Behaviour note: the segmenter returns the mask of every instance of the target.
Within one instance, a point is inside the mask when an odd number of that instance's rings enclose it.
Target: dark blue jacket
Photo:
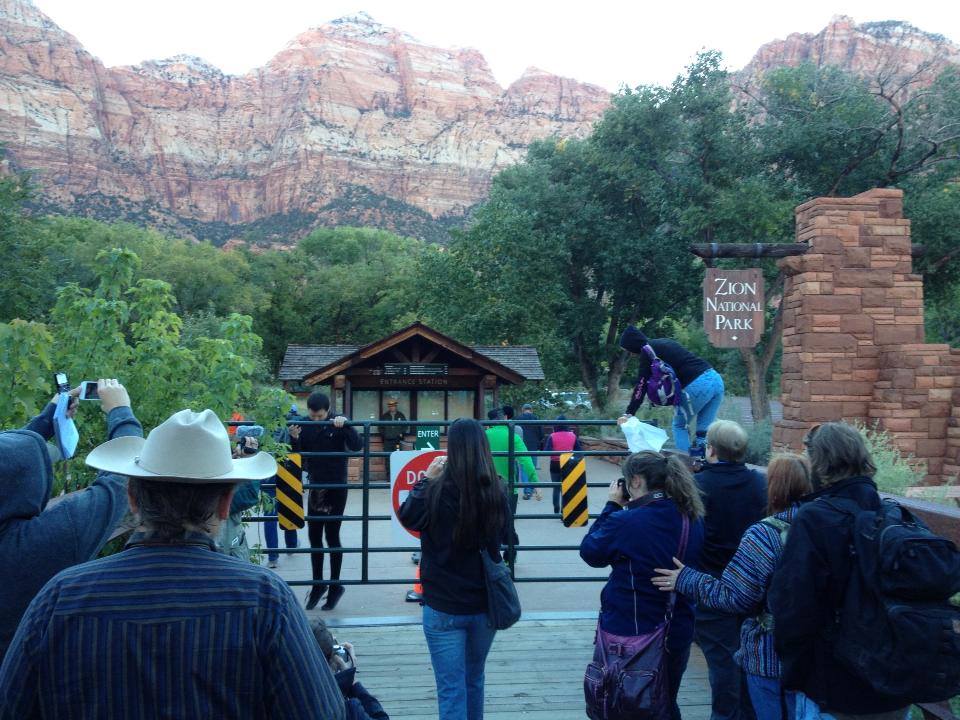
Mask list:
[[[0,433],[0,574],[3,578],[0,590],[0,661],[4,655],[22,616],[35,595],[52,577],[65,568],[94,559],[128,509],[126,477],[101,471],[89,488],[68,495],[49,507],[53,483],[53,469],[45,441],[53,437],[54,403],[50,404],[23,429]],[[107,415],[107,439],[125,436],[142,437],[142,428],[129,407],[117,407]]]
[[[655,568],[673,568],[672,558],[677,556],[682,530],[682,517],[674,502],[657,492],[634,500],[624,509],[610,501],[591,527],[580,546],[580,554],[583,560],[593,567],[611,566],[610,576],[601,593],[600,627],[606,631],[618,635],[635,636],[650,632],[663,622],[669,596],[651,583]],[[680,650],[692,641],[694,617],[690,602],[678,594],[669,640],[671,649]],[[703,541],[703,521],[691,521],[687,549],[682,562],[697,567]]]
[[[835,657],[829,636],[850,575],[855,570],[851,551],[853,517],[830,505],[830,498],[842,498],[855,501],[863,510],[878,510],[881,503],[876,486],[870,477],[856,477],[837,482],[807,496],[791,526],[779,567],[775,572],[768,593],[768,603],[774,618],[774,642],[782,664],[782,683],[788,689],[802,691],[826,712],[869,714],[899,710],[903,703],[876,694],[864,681],[849,672]],[[904,671],[920,671],[914,667]]]
[[[699,568],[704,572],[719,578],[736,551],[747,528],[767,516],[767,486],[765,477],[759,472],[746,467],[743,463],[709,463],[694,477],[702,493],[705,507],[705,538]]]

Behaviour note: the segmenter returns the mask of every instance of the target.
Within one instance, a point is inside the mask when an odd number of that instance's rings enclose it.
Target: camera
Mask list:
[[[353,667],[352,659],[346,647],[337,644],[333,646],[332,653],[332,657],[339,657],[343,662],[346,668]]]
[[[252,437],[260,440],[264,433],[264,428],[259,425],[244,425],[236,427],[236,433],[235,438],[240,449],[241,454],[246,455],[254,455],[258,453],[260,449],[248,447],[245,438]]]

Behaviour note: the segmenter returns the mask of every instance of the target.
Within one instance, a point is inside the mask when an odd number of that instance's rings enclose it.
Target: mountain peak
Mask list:
[[[184,83],[199,81],[206,82],[217,82],[227,77],[219,68],[197,56],[186,54],[179,54],[168,58],[146,61],[134,67],[134,71],[140,74],[154,76],[168,81]]]

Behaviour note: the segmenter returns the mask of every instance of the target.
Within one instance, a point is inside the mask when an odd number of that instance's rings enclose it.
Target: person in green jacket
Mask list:
[[[507,452],[509,448],[509,427],[505,425],[489,426],[486,430],[486,435],[490,445],[491,453]],[[523,455],[516,458],[524,477],[531,478],[533,482],[537,482],[537,473],[530,456]],[[505,481],[509,481],[509,464],[510,460],[508,456],[494,456],[494,465],[497,472]],[[528,449],[523,441],[522,434],[518,428],[514,428],[514,437],[513,448],[515,453],[527,453]],[[503,420],[502,410],[495,409],[488,412],[488,420]],[[512,511],[516,513],[518,487],[514,487],[511,501]],[[515,472],[513,478],[514,483],[522,482],[521,473]]]
[[[485,432],[492,453],[509,451],[510,429],[507,425],[498,425],[488,427]],[[530,455],[523,455],[516,458],[517,463],[525,476],[536,482],[538,477]],[[493,460],[496,471],[505,481],[509,481],[510,458],[506,456],[494,456]],[[522,438],[522,434],[519,428],[514,428],[513,448],[515,453],[526,453],[528,450]],[[518,500],[518,489],[516,485],[508,496],[512,515],[516,515]],[[503,415],[501,409],[495,409],[488,412],[488,420],[503,420]],[[515,560],[516,552],[505,553],[505,561],[512,565]],[[519,544],[519,539],[515,529],[515,523],[511,523],[513,529],[513,545]],[[521,475],[518,471],[514,473],[514,482],[521,482]],[[534,493],[538,500],[542,497],[538,490]]]

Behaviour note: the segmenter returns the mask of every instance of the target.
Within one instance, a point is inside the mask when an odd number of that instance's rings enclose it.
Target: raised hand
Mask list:
[[[107,413],[118,407],[130,407],[131,403],[127,391],[123,385],[119,383],[117,379],[104,379],[102,378],[98,380],[98,394],[100,398],[102,410]]]

